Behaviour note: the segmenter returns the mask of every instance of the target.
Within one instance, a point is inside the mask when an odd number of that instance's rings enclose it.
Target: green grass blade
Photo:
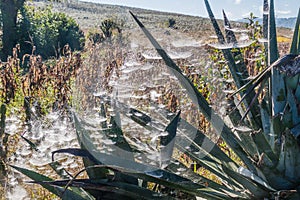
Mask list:
[[[291,55],[292,54],[300,54],[300,32],[299,34],[300,30],[300,7],[298,11],[298,16],[296,22],[294,30],[292,42],[290,50]]]
[[[237,138],[231,130],[226,125],[219,115],[213,110],[206,100],[189,79],[183,75],[180,69],[167,54],[157,42],[150,33],[131,11],[130,13],[133,17],[144,33],[150,41],[155,48],[159,54],[164,60],[167,65],[178,79],[183,88],[185,88],[191,99],[198,107],[198,108],[204,115],[207,119],[226,142],[241,159],[251,170],[255,170],[254,166],[248,156],[238,142]]]

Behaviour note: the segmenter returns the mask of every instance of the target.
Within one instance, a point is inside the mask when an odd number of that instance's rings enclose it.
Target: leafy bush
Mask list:
[[[72,50],[83,50],[85,40],[83,32],[79,29],[79,25],[74,20],[63,13],[58,13],[52,12],[50,7],[42,9],[38,9],[31,6],[25,6],[21,13],[21,17],[18,22],[18,31],[20,35],[19,43],[21,44],[22,54],[30,53],[35,45],[36,49],[36,53],[40,55],[44,58],[48,58],[52,56],[57,56],[61,54],[63,48],[67,43]]]
[[[166,23],[168,28],[175,28],[176,22],[177,21],[173,18],[169,18],[167,22]]]
[[[90,30],[89,30],[86,36],[89,41],[93,44],[96,44],[101,42],[105,40],[103,39],[105,39],[103,34],[98,31],[94,29]]]
[[[111,38],[114,34],[115,30],[119,35],[122,31],[122,21],[121,23],[117,22],[117,19],[109,18],[101,22],[100,28],[104,35],[106,39],[107,39]]]

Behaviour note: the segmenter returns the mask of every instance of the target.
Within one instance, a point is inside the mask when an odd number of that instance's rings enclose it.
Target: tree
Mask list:
[[[64,46],[67,45],[73,50],[82,50],[84,46],[85,39],[84,34],[74,19],[68,16],[64,13],[57,12],[53,12],[51,7],[39,8],[32,6],[24,6],[21,14],[17,24],[18,40],[17,42],[21,45],[21,55],[31,53],[35,45],[35,53],[39,54],[45,59],[50,57],[62,55],[63,53]]]
[[[2,40],[3,46],[1,59],[6,59],[7,57],[11,52],[14,46],[16,45],[17,41],[16,27],[18,10],[24,5],[25,0],[0,0],[1,13],[2,17],[2,23],[3,33]]]

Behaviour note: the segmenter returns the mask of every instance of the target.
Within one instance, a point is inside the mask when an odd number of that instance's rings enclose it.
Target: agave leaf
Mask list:
[[[105,192],[101,194],[111,193],[109,194],[111,195],[118,195],[118,197],[124,199],[124,198],[141,199],[173,199],[172,197],[168,197],[158,193],[152,191],[145,188],[139,187],[135,185],[129,184],[122,182],[114,181],[110,181],[106,179],[99,179],[95,180],[91,179],[76,179],[74,180],[68,180],[46,181],[33,181],[33,183],[45,184],[63,187],[69,186],[74,187],[78,187],[82,188],[91,193],[95,193],[95,191],[100,191]],[[104,198],[104,196],[99,196],[96,198]]]
[[[263,91],[266,80],[262,80],[262,84],[261,82],[258,90],[251,101],[246,111],[242,117],[241,121],[245,120],[244,119],[251,110],[253,106],[257,100],[260,93]],[[247,95],[246,93],[245,95]]]
[[[129,145],[123,136],[122,130],[120,129],[116,123],[112,123],[114,124],[111,129],[107,130],[110,132],[103,132],[99,130],[100,134],[106,134],[110,140],[114,142],[114,144],[110,146],[111,150],[112,148],[115,156],[116,155],[124,159],[125,160],[134,160],[133,153],[133,152]],[[96,148],[91,139],[88,135],[86,130],[83,127],[77,117],[74,117],[75,124],[77,136],[83,150],[86,150],[86,152],[97,151]],[[92,168],[87,171],[87,172],[90,178],[94,179],[99,178],[103,178],[106,176],[107,172],[104,168],[98,169],[96,168]],[[118,177],[125,182],[128,182],[134,184],[138,184],[138,180],[134,178],[126,176],[124,177],[122,174]],[[86,163],[88,163],[85,167],[93,166],[95,163],[100,164],[104,164],[98,161],[100,160],[95,160],[93,156],[89,155],[88,160],[85,160]],[[111,139],[109,136],[112,132],[114,136]],[[84,122],[85,125],[88,122]],[[83,156],[86,157],[86,155]],[[104,171],[100,171],[103,170],[104,169]]]
[[[273,116],[280,115],[283,111],[286,104],[286,89],[283,77],[281,73],[273,68],[271,70],[271,83],[270,87],[271,95],[270,95],[272,103],[272,112]],[[274,0],[270,0],[269,17],[269,37],[268,35],[269,41],[268,56],[269,56],[268,60],[268,64],[270,65],[277,60],[279,56],[277,44],[276,26],[275,21],[274,4]],[[276,138],[278,138],[281,133],[275,131],[276,124],[274,120],[271,120],[271,130],[273,130],[273,137],[270,137],[270,142],[271,146],[275,146],[275,142]]]
[[[284,186],[283,190],[284,189],[286,189],[295,187],[295,182],[299,183],[299,179],[300,175],[299,170],[298,171],[300,164],[300,151],[299,146],[293,135],[287,130],[282,137],[284,138],[282,143],[282,147],[281,149],[279,162],[277,168],[279,170],[280,176],[284,178],[285,179],[281,181],[277,181],[274,184],[277,189]],[[274,180],[279,177],[266,177],[272,180],[271,178]],[[285,181],[284,185],[280,185]]]
[[[239,183],[241,176],[236,176],[240,179],[235,179],[227,175],[223,169],[224,168],[228,168],[232,173],[238,169],[235,163],[222,151],[213,143],[202,133],[187,122],[181,118],[178,128],[178,137],[176,141],[176,148],[190,157],[195,161],[200,164],[205,168],[216,175],[223,180],[225,184],[232,188],[233,187],[240,191],[243,188]],[[142,122],[141,124],[143,126],[147,126],[149,130],[155,129],[155,127],[152,127],[150,122],[153,120],[150,117],[143,113],[139,111],[139,116],[142,118],[147,119],[147,123]],[[119,103],[119,106],[122,106],[122,112],[127,116],[125,112],[124,113],[126,105]],[[196,133],[196,138],[192,141],[191,133]],[[142,121],[144,120],[135,118],[135,121]],[[188,146],[189,151],[185,151]],[[204,152],[202,148],[207,149]],[[164,115],[167,116],[167,114]]]
[[[277,37],[276,30],[275,17],[274,0],[270,0],[269,9],[269,31],[268,29],[269,36],[268,34],[269,42],[269,51],[268,49],[269,55],[269,62],[268,64],[269,66],[279,58],[279,54],[277,44]]]
[[[246,188],[250,191],[250,192],[255,198],[264,197],[268,196],[268,192],[265,187],[259,184],[255,184],[253,180],[249,179],[244,176],[240,174],[229,170],[224,168],[224,170],[228,175],[237,180]]]
[[[124,157],[118,157],[114,155],[107,154],[97,151],[93,143],[90,143],[89,136],[89,130],[84,129],[80,124],[79,119],[74,115],[75,122],[77,127],[77,133],[80,137],[80,141],[84,144],[88,144],[87,148],[86,149],[93,158],[92,160],[95,160],[96,164],[100,165],[105,163],[106,165],[117,166],[124,169],[131,170],[134,172],[140,172],[140,173],[156,171],[160,172],[164,175],[165,172],[166,171],[160,170],[160,169],[150,165],[146,165],[129,160]],[[182,180],[179,176],[174,175],[175,179]],[[71,151],[67,153],[74,153]],[[166,176],[172,176],[170,175],[165,175]]]
[[[25,140],[30,146],[30,148],[36,151],[39,151],[36,144],[31,141],[22,135],[21,134],[21,138]]]
[[[130,175],[141,178],[149,182],[152,182],[160,184],[170,188],[176,189],[187,193],[193,195],[203,197],[209,199],[231,199],[231,197],[225,193],[218,191],[208,187],[202,186],[198,184],[194,183],[189,180],[188,181],[188,182],[183,180],[181,181],[174,181],[173,176],[175,174],[170,173],[171,176],[166,179],[162,176],[161,172],[163,171],[151,171],[153,172],[148,172],[140,174],[141,173],[135,173],[129,172]]]
[[[60,153],[66,153],[81,157],[85,157],[92,161],[92,162],[97,163],[98,161],[90,154],[88,150],[84,149],[74,148],[67,148],[65,149],[60,149],[52,152],[52,161],[54,161],[54,158],[55,154]]]
[[[231,30],[232,28],[228,19],[226,15],[224,10],[222,10],[223,14],[225,28],[225,32],[227,43],[237,43],[237,40],[233,31]]]
[[[269,142],[269,137],[270,137],[269,133],[271,132],[271,120],[270,122],[271,116],[269,107],[266,102],[267,101],[262,101],[261,106],[260,104],[261,116],[263,127],[263,131],[266,135],[268,139]]]
[[[218,42],[221,44],[224,44],[225,43],[225,39],[220,28],[219,27],[219,26],[216,20],[209,4],[207,0],[204,0],[208,14],[211,20],[212,24],[214,28],[218,38]]]
[[[231,189],[223,184],[220,184],[213,181],[204,177],[199,174],[194,172],[191,168],[187,168],[186,166],[181,163],[177,161],[173,161],[172,163],[168,165],[167,170],[177,174],[178,173],[184,169],[185,169],[182,173],[194,182],[199,184],[204,185],[210,188],[224,192],[226,194],[227,194],[233,198],[240,197],[240,198],[247,197],[247,195],[245,194],[241,194],[241,193]]]
[[[105,109],[104,103],[101,103],[100,107],[100,111],[99,115],[104,118],[106,118],[107,117]],[[101,126],[104,130],[105,129],[109,126],[107,126],[107,121],[103,121],[102,123],[101,121]]]
[[[150,165],[146,165],[112,155],[101,153],[98,151],[92,150],[94,149],[93,144],[88,145],[88,150],[90,153],[100,164],[104,163],[110,166],[114,166],[113,169],[121,169],[122,167],[121,173],[127,175],[132,176],[136,178],[142,179],[148,182],[153,182],[155,179],[158,184],[162,184],[172,188],[181,190],[189,193],[195,195],[201,196],[205,195],[201,192],[195,192],[196,188],[203,188],[203,186],[196,184],[189,180],[172,173],[166,171],[155,167]],[[86,143],[85,142],[89,143],[88,130],[84,130],[81,126],[80,131],[77,131],[79,135],[81,143]],[[78,123],[78,118],[74,123]],[[221,198],[225,198],[223,194]],[[79,128],[80,124],[76,127]]]
[[[263,39],[267,41],[268,41],[268,37],[269,23],[269,4],[268,0],[263,0]],[[268,42],[264,42],[265,52],[265,62],[268,63]]]
[[[78,200],[93,199],[88,197],[90,196],[80,193],[82,194],[78,194],[73,191],[69,189],[65,190],[65,188],[51,186],[46,184],[41,183],[40,185],[51,192],[52,193],[63,199],[67,199],[65,200],[71,199]],[[19,167],[11,165],[10,166],[35,181],[53,181],[52,179],[45,176],[41,174],[34,172],[34,171]]]
[[[53,158],[51,163],[49,163],[49,165],[61,178],[66,179],[72,178],[72,177],[62,166],[58,161],[53,161]]]
[[[268,38],[268,27],[269,21],[268,23],[269,19],[268,21],[269,17],[269,4],[268,0],[263,0],[263,36],[265,39]]]
[[[293,188],[295,185],[296,184],[292,182],[286,179],[288,178],[284,177],[284,173],[281,169],[279,170],[275,169],[271,169],[262,165],[261,167],[260,165],[260,170],[262,171],[265,176],[265,177],[268,182],[268,183],[272,183],[272,187],[277,190]],[[286,154],[283,151],[282,154],[280,156],[279,163],[277,167],[285,167],[284,160],[286,158],[284,158]]]
[[[264,157],[264,164],[268,165],[271,168],[275,166],[279,162],[278,157],[273,151],[273,150],[270,145],[266,138],[265,134],[262,134],[261,132],[259,133],[251,134],[253,140],[257,147],[257,150],[260,155],[262,154],[266,155]]]
[[[257,183],[263,186],[268,190],[273,192],[275,191],[277,191],[273,188],[266,182],[256,175],[249,171],[249,170],[242,167],[241,166],[238,170],[238,172],[242,175],[251,179]]]
[[[54,162],[49,163],[49,166],[63,179],[69,179],[74,177],[66,170],[62,166],[58,161],[54,161]],[[80,193],[86,194],[84,195],[88,197],[85,199],[94,199],[92,195],[88,193],[83,188],[79,187],[80,188],[73,187],[72,190],[73,191],[78,194],[82,194]]]
[[[292,42],[290,50],[291,55],[292,54],[300,54],[300,32],[299,34],[300,28],[300,7],[298,11],[298,16],[296,22],[294,30]]]
[[[118,148],[119,148],[125,152],[127,152],[132,156],[127,158],[131,158],[131,160],[134,160],[133,154],[132,154],[129,152],[134,152],[134,151],[129,144],[125,138],[123,134],[123,132],[121,128],[121,124],[119,114],[116,114],[116,116],[111,116],[110,122],[111,124],[111,128],[104,131],[103,130],[103,134],[106,134],[109,139],[116,144],[113,145]],[[127,156],[127,153],[126,154]]]
[[[169,124],[166,128],[165,131],[167,134],[166,136],[160,136],[160,143],[161,147],[160,152],[160,164],[162,168],[164,168],[170,163],[171,157],[172,157],[174,148],[176,133],[177,128],[180,117],[179,117],[181,112],[179,111],[177,115],[174,118]]]
[[[83,130],[84,132],[83,125],[88,125],[84,123],[86,122],[80,122],[77,117],[74,117],[74,119],[76,131],[78,141],[81,148],[83,150],[89,151],[91,148],[96,151],[96,147],[93,144],[92,140],[88,137],[83,140],[82,135]],[[87,170],[87,173],[90,178],[105,178],[107,173],[109,172],[105,168],[97,169],[92,168]],[[96,163],[98,162],[92,158],[87,158],[83,157],[84,166],[87,168],[96,164],[100,164],[102,163]]]
[[[292,128],[300,123],[300,119],[298,110],[298,106],[297,97],[295,96],[295,92],[290,89],[288,89],[287,92],[287,105],[285,111],[288,107],[288,110],[284,113],[282,114],[284,115],[283,118],[284,122],[282,123],[286,126],[284,127]],[[297,79],[297,85],[299,84]],[[296,88],[299,90],[300,88]]]
[[[273,101],[276,101],[277,105],[276,107],[272,106],[276,114],[281,113],[285,105],[286,94],[284,84],[284,80],[282,76],[281,77],[279,69],[285,68],[281,66],[283,66],[290,65],[298,55],[291,54],[287,54],[274,62],[270,66],[266,68],[254,78],[245,85],[235,92],[232,94],[234,95],[240,91],[245,89],[246,87],[247,89],[245,93],[242,97],[242,98],[237,105],[238,107],[244,99],[251,94],[258,85],[260,85],[258,91],[255,95],[251,101],[249,106],[246,111],[242,119],[243,119],[253,106],[254,102],[257,98],[257,97],[261,92],[263,88],[264,84],[270,76],[272,73],[272,78],[274,79],[272,83],[277,80],[279,81],[278,86],[276,84],[276,91],[274,88],[273,99]],[[265,105],[265,101],[261,101],[264,103]],[[275,94],[276,98],[274,98]],[[282,87],[277,87],[280,86]]]
[[[185,120],[181,118],[179,124],[177,128],[178,134],[177,133],[178,140],[176,140],[176,145],[181,147],[184,151],[182,152],[188,153],[195,152],[193,157],[200,157],[209,154],[214,156],[217,163],[223,164],[233,169],[237,169],[237,166],[232,159],[231,159],[213,142],[202,132],[190,124]],[[120,102],[119,103],[119,108],[124,115],[129,117],[138,123],[145,128],[149,130],[154,130],[158,131],[155,126],[152,126],[152,118],[144,113],[135,109],[134,108],[134,112],[138,112],[140,116],[131,117],[133,116],[126,113],[132,113],[132,108],[130,108],[126,105]],[[169,112],[165,111],[166,110],[161,110],[161,114],[166,118]],[[164,126],[156,121],[156,126]],[[190,151],[185,151],[187,147]],[[199,154],[199,151],[202,151],[202,154]]]
[[[229,67],[232,76],[234,80],[237,87],[238,88],[239,88],[243,87],[246,83],[246,81],[249,76],[247,69],[243,61],[243,56],[240,54],[236,54],[236,57],[241,61],[237,65],[234,58],[229,48],[223,48],[222,51],[225,58],[228,62],[227,63]],[[216,20],[209,4],[208,0],[204,0],[206,7],[206,9],[210,18],[214,28],[220,44],[224,44],[225,40]],[[249,116],[251,124],[252,123],[254,127],[254,128],[258,129],[262,127],[261,121],[259,119],[259,111],[256,106],[255,106],[250,109],[251,116]],[[252,92],[249,96],[247,95],[244,102],[245,106],[246,107],[250,107],[248,106],[250,102],[254,97],[255,93],[256,92]],[[243,96],[243,90],[239,90],[238,92]],[[254,105],[258,105],[258,101],[256,100]],[[238,48],[237,46],[234,48]]]
[[[157,51],[174,74],[177,78],[181,84],[183,88],[185,88],[191,99],[198,107],[199,110],[203,113],[206,118],[212,125],[221,136],[222,138],[233,150],[250,169],[255,170],[255,169],[243,148],[239,144],[236,137],[233,132],[229,129],[219,115],[217,115],[215,111],[211,108],[206,100],[189,79],[183,75],[180,69],[172,60],[157,42],[150,33],[131,11],[130,13],[148,38]]]

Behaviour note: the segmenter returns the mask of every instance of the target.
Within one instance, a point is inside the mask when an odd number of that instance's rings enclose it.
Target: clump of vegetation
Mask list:
[[[87,38],[93,45],[99,43],[103,42],[105,39],[103,33],[102,33],[96,29],[91,29],[93,30],[89,30],[86,36]]]
[[[72,91],[71,90],[73,82],[82,64],[80,53],[73,53],[68,45],[64,47],[64,55],[55,60],[52,61],[52,64],[46,64],[40,55],[30,54],[25,54],[22,60],[19,59],[19,54],[20,49],[19,44],[13,51],[12,57],[9,57],[7,62],[0,63],[0,67],[1,71],[0,76],[0,101],[1,105],[0,112],[0,141],[1,145],[0,154],[0,178],[4,180],[5,178],[7,167],[7,158],[14,153],[14,147],[10,146],[16,138],[19,133],[8,133],[5,131],[6,123],[6,117],[11,116],[17,116],[24,124],[24,131],[31,131],[31,124],[34,119],[38,117],[41,118],[47,113],[59,110],[62,111],[66,111],[71,104]],[[22,137],[27,142],[31,145],[34,144]]]
[[[66,14],[53,12],[50,7],[42,8],[42,9],[31,6],[24,6],[22,10],[20,19],[18,21],[18,26],[19,40],[18,42],[21,46],[21,54],[30,54],[33,48],[36,53],[46,59],[50,57],[56,57],[62,55],[65,45],[69,45],[72,50],[82,50],[85,44],[85,40],[84,33],[80,30],[79,26],[75,21],[75,20],[67,16]]]
[[[115,31],[117,33],[115,34],[120,34],[122,31],[121,26],[115,21],[117,20],[109,19],[105,19],[105,20],[101,22],[100,28],[103,33],[105,38],[108,39],[110,39],[113,35]]]
[[[176,20],[173,18],[169,18],[167,22],[166,21],[166,26],[169,28],[177,28],[175,27],[176,23]]]

